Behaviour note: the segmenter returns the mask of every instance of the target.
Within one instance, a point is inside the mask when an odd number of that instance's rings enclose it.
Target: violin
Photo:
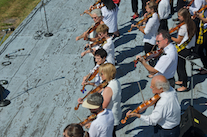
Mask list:
[[[99,68],[97,68],[94,72],[89,75],[89,77],[84,81],[86,82],[91,81],[98,73],[99,72]],[[82,89],[81,90],[81,91],[83,94],[85,90],[86,92],[85,87],[87,85],[83,85]]]
[[[170,30],[169,33],[170,34],[177,30],[183,25],[186,23],[184,22],[183,22],[179,24],[175,27]]]
[[[108,82],[105,81],[103,82],[98,86],[94,89],[88,92],[85,96],[86,97],[82,97],[84,98],[81,100],[83,100],[89,95],[97,92],[108,85]],[[80,103],[78,103],[78,105],[73,109],[78,110],[79,109]]]
[[[147,20],[153,15],[151,14],[149,14],[141,20],[136,23],[136,25],[138,25]],[[131,32],[133,27],[131,27],[129,31],[128,29],[128,32]],[[160,0],[156,0],[157,5],[158,4]]]
[[[200,13],[201,12],[207,8],[207,5],[205,5],[205,6],[198,10],[196,13]],[[193,17],[194,19],[196,16],[196,14],[194,14]]]
[[[151,106],[157,102],[160,98],[161,97],[157,94],[156,94],[151,98],[149,99],[151,100],[149,100],[144,103],[143,103],[134,110],[130,113],[140,113],[147,109],[150,105]],[[126,116],[125,118],[121,120],[121,123],[124,124],[126,123],[126,121],[129,117],[130,116]]]
[[[96,29],[100,24],[101,20],[100,22],[95,23],[95,25],[88,30],[87,35],[88,35],[95,30],[96,30]],[[87,38],[87,36],[85,36],[84,39],[85,41]]]
[[[179,24],[175,27],[173,28],[169,31],[170,34],[175,31],[179,29],[179,28],[186,23],[183,22]],[[204,7],[197,11],[197,13],[199,13],[207,8],[207,5],[204,6]],[[196,14],[194,14],[193,17],[194,19],[196,16]]]
[[[195,0],[191,0],[187,6],[191,6],[194,1]]]
[[[97,115],[95,114],[90,115],[87,119],[86,119],[78,124],[82,125],[80,126],[84,126],[90,122],[94,120],[95,120]]]
[[[147,20],[148,20],[148,17],[149,19],[152,15],[153,14],[149,14],[141,20],[136,23],[136,25],[138,25]],[[127,31],[130,32],[131,32],[134,26],[130,28],[131,29]]]
[[[102,2],[100,1],[102,0],[99,0],[92,5],[93,7]],[[79,15],[82,16],[86,13],[84,11],[82,14]],[[89,13],[90,12],[94,9],[89,9]]]
[[[157,58],[158,57],[164,52],[163,49],[159,49],[159,50],[148,52],[146,55],[142,56],[145,60],[149,60],[153,58]],[[138,60],[134,60],[134,65],[136,68],[136,65],[139,60],[138,58]]]
[[[103,44],[106,40],[106,38],[102,38],[102,39],[96,41],[89,45],[92,47],[99,44]],[[88,46],[83,49],[85,50],[89,47]]]

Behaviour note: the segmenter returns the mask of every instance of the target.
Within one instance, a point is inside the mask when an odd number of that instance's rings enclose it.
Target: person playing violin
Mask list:
[[[88,132],[84,131],[81,125],[74,123],[67,125],[63,131],[63,137],[89,137],[89,136]]]
[[[144,45],[144,49],[145,53],[147,53],[151,51],[156,42],[156,34],[158,30],[159,26],[159,20],[157,12],[157,5],[155,1],[149,1],[146,6],[146,10],[148,14],[152,14],[152,17],[148,19],[148,20],[145,26],[140,26],[132,24],[131,27],[132,27],[136,26],[144,35],[144,40],[143,38]],[[150,60],[149,63],[152,66],[154,66],[155,62],[156,61]]]
[[[199,46],[197,44],[198,48],[198,55],[200,56],[201,60],[202,63],[205,69],[207,69],[207,53],[206,55],[207,49],[207,45],[206,47],[207,43],[207,10],[205,10],[204,13],[200,13],[194,12],[194,13],[198,19],[199,18],[202,22],[201,23],[201,29],[203,32],[203,36],[200,36],[204,38],[200,38],[204,40],[202,41],[200,41]],[[207,71],[201,68],[198,70],[200,70],[200,74],[207,74]],[[206,2],[207,5],[207,0],[205,0]]]
[[[162,75],[158,75],[153,77],[150,88],[152,89],[152,93],[155,94],[159,94],[160,98],[157,102],[154,108],[154,109],[150,115],[143,115],[135,113],[131,113],[131,110],[128,111],[126,115],[130,117],[137,117],[141,119],[143,121],[151,125],[155,126],[154,129],[154,136],[159,137],[168,137],[166,136],[174,137],[178,137],[180,132],[179,123],[180,125],[180,116],[181,110],[180,105],[178,101],[177,94],[174,88],[170,87],[168,80]]]
[[[180,27],[178,31],[177,37],[171,37],[172,41],[173,41],[176,43],[176,47],[178,54],[179,55],[185,58],[190,55],[191,51],[191,48],[195,46],[196,38],[196,26],[194,22],[191,18],[191,16],[189,12],[186,8],[181,8],[178,12],[178,18],[180,21],[186,23]],[[186,69],[186,60],[180,57],[178,57],[178,65],[177,67],[178,81],[174,82],[176,83],[174,84],[181,85],[181,87],[176,89],[178,91],[186,91],[187,89],[187,84],[188,80]]]
[[[95,77],[95,79],[94,83],[90,83],[86,82],[86,78],[87,80],[92,72],[93,74],[95,70],[98,69],[101,64],[107,63],[106,59],[107,55],[107,52],[103,49],[99,49],[95,51],[95,55],[94,56],[96,64],[94,68],[92,69],[88,75],[83,77],[83,80],[81,84],[82,86],[85,85],[90,85],[95,86],[96,84],[96,86],[103,82],[100,76],[99,75],[98,73]]]
[[[157,74],[161,74],[165,76],[169,81],[171,86],[174,87],[175,87],[175,82],[174,75],[176,71],[177,67],[177,63],[178,57],[177,51],[175,47],[171,42],[171,37],[168,31],[164,30],[160,30],[158,33],[158,35],[156,37],[156,42],[158,46],[159,49],[163,49],[165,54],[161,56],[155,66],[156,67],[153,67],[147,64],[145,59],[141,56],[140,55],[136,56],[136,59],[141,62],[144,66],[149,72],[149,73],[153,75]]]
[[[116,79],[115,78],[116,73],[116,69],[114,65],[110,63],[104,63],[106,64],[102,64],[99,68],[99,73],[101,77],[102,80],[108,82],[107,88],[106,86],[103,91],[102,93],[102,90],[98,91],[98,92],[102,94],[104,99],[102,107],[107,109],[111,109],[114,116],[114,124],[113,137],[116,137],[115,130],[116,132],[116,127],[119,125],[121,117],[122,112],[121,109],[120,105],[121,103],[121,86],[120,82]],[[83,102],[82,98],[79,98],[78,101],[78,103],[82,104]]]
[[[101,39],[105,38],[106,40],[103,44],[99,44],[97,47],[93,48],[92,49],[91,45],[87,44],[86,47],[89,47],[90,50],[87,50],[81,53],[81,55],[82,57],[86,55],[87,53],[91,53],[94,54],[97,49],[101,48],[105,49],[107,53],[107,57],[106,60],[110,63],[115,64],[115,60],[114,57],[115,59],[114,50],[114,44],[112,40],[112,37],[109,36],[108,33],[109,28],[108,27],[106,24],[101,24],[97,27],[96,32],[98,35],[99,39]]]
[[[89,136],[92,137],[112,137],[112,134],[114,126],[114,119],[112,111],[108,109],[103,109],[102,106],[103,102],[103,98],[101,94],[99,93],[94,93],[90,95],[89,95],[85,101],[83,102],[82,106],[89,109],[91,112],[92,113],[97,115],[96,119],[95,120],[91,122],[89,130]]]
[[[103,19],[102,13],[100,9],[95,9],[91,11],[91,13],[87,10],[85,10],[85,13],[89,14],[93,20],[94,22],[90,28],[89,26],[89,29],[79,36],[76,37],[76,41],[77,41],[83,38],[87,38],[85,39],[91,41],[96,41],[98,36],[96,34],[95,30],[89,34],[88,33],[88,31],[94,27],[96,23],[104,24],[105,23],[101,20]],[[89,38],[88,36],[89,35]]]
[[[116,133],[116,127],[119,125],[121,117],[122,112],[121,109],[121,85],[119,81],[115,78],[116,73],[116,69],[114,65],[110,63],[104,63],[106,64],[102,64],[99,69],[99,73],[101,77],[101,79],[108,82],[108,83],[107,87],[105,87],[102,93],[104,100],[103,104],[103,108],[111,109],[114,116],[114,124],[113,137],[116,137],[115,131]]]

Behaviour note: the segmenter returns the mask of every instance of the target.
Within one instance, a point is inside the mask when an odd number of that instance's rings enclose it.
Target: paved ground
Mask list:
[[[7,89],[4,96],[12,102],[9,106],[0,109],[0,137],[44,137],[49,136],[54,137],[58,137],[62,135],[62,131],[67,124],[80,122],[77,117],[83,120],[89,113],[89,111],[81,107],[76,112],[74,108],[77,103],[77,98],[85,96],[80,92],[82,77],[86,75],[93,66],[93,58],[87,54],[84,58],[80,58],[80,54],[83,50],[83,45],[87,43],[82,40],[76,42],[75,37],[79,35],[89,27],[92,22],[91,18],[87,15],[80,17],[80,14],[92,4],[95,0],[80,0],[76,1],[70,0],[48,0],[45,5],[49,29],[49,32],[55,34],[51,37],[46,37],[40,32],[47,32],[45,20],[44,11],[40,3],[4,43],[0,48],[0,62],[11,61],[12,65],[6,66],[0,65],[1,74],[0,79],[5,79],[9,81],[9,84],[3,86]],[[142,43],[143,34],[135,29],[131,32],[127,32],[131,25],[130,18],[132,14],[130,0],[122,0],[118,16],[118,25],[121,35],[120,37],[114,40],[115,46],[117,65],[117,79],[122,83],[122,104],[123,118],[129,109],[134,109],[143,102],[140,91],[136,82],[140,82],[143,93],[145,99],[150,99],[153,95],[149,87],[151,79],[145,77],[148,73],[139,62],[135,69],[132,61],[135,59],[135,55],[139,54],[143,55],[143,41]],[[138,119],[130,118],[125,125],[118,125],[117,137],[147,137],[152,135],[153,128]],[[207,102],[207,95],[206,88],[207,86],[206,75],[193,75],[193,84],[194,90],[193,95],[195,108],[207,116],[206,106],[201,106],[198,104]],[[190,102],[191,91],[183,93],[178,93],[178,97],[183,111],[184,112]],[[5,58],[6,54],[11,53],[22,48],[25,50],[17,51],[11,59]],[[188,75],[190,81],[190,74],[191,66],[188,61],[187,66]],[[149,107],[143,114],[150,114],[153,108]],[[173,27],[173,22],[169,18],[169,27]],[[198,65],[202,65],[199,59],[195,60]],[[139,7],[141,7],[141,1],[139,1]],[[88,85],[87,90],[92,89]],[[175,12],[174,18],[177,16]],[[39,30],[39,37],[37,32]]]

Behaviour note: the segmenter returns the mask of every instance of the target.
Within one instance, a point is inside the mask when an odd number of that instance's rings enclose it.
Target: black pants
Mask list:
[[[144,48],[145,54],[149,53],[153,47],[155,45],[148,44],[150,43],[145,42],[144,44]],[[151,59],[150,61],[149,59],[149,64],[153,67],[154,67],[157,61],[157,59]],[[156,46],[153,50],[154,52],[156,50]]]
[[[161,126],[157,125],[154,127],[154,136],[152,137],[179,137],[180,132],[180,128],[179,125],[171,129],[163,129]]]
[[[187,78],[188,80],[186,69],[186,60],[181,58],[181,57],[178,56],[178,61],[177,70],[178,76],[178,80],[183,82],[182,86],[187,87]],[[182,50],[178,53],[178,54],[185,58],[190,55],[190,49],[186,49],[186,48]]]
[[[204,32],[203,40],[203,44],[199,45],[197,45],[198,47],[198,54],[200,57],[204,67],[205,68],[207,69],[207,31],[205,34]]]
[[[114,126],[113,133],[113,137],[116,137],[116,134],[115,134],[117,126]]]
[[[135,13],[138,12],[138,0],[131,0],[132,11]]]
[[[185,6],[186,6],[186,2],[183,0],[177,0],[177,9],[176,7],[177,12],[182,8]]]
[[[146,12],[146,7],[145,9],[146,6],[146,2],[150,1],[148,0],[142,0],[142,8],[143,16]]]
[[[175,81],[174,77],[167,80],[169,81],[171,87],[175,88]]]
[[[161,19],[160,21],[160,25],[158,29],[159,32],[161,29],[168,31],[168,23],[167,19]]]

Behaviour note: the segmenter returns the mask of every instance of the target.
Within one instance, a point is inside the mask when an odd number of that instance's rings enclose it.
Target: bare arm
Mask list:
[[[112,89],[110,87],[106,87],[103,92],[103,96],[104,100],[102,107],[105,108],[107,108],[111,100],[113,93]]]
[[[180,44],[184,37],[185,36],[181,36],[179,34],[177,38],[173,37],[171,37],[172,40],[178,44]]]
[[[136,59],[140,61],[143,65],[149,72],[149,73],[153,75],[157,73],[158,71],[151,66],[146,63],[146,61],[142,56],[138,55],[137,57],[136,55]]]

